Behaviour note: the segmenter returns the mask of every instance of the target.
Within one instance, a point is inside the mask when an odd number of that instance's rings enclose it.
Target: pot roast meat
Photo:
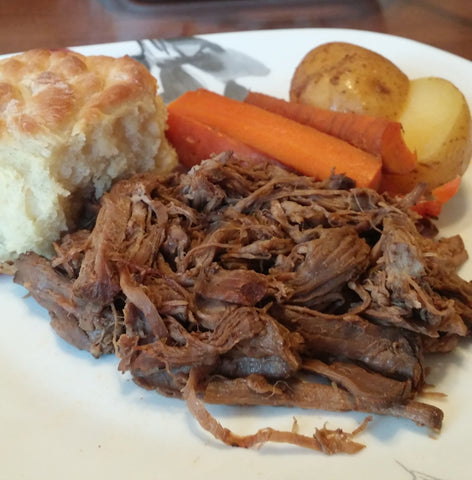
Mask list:
[[[281,279],[292,292],[288,297],[283,299],[283,303],[302,305],[318,309],[324,305],[339,301],[342,297],[342,290],[345,285],[352,280],[356,280],[369,264],[369,256],[370,250],[366,242],[350,227],[340,227],[338,228],[319,228],[318,236],[312,240],[296,244],[287,257],[279,256],[275,265],[270,271],[270,275]]]
[[[303,356],[326,360],[340,359],[354,363],[393,379],[410,380],[415,389],[420,389],[424,382],[424,373],[421,343],[420,339],[406,330],[376,325],[358,315],[350,314],[336,315],[319,312],[306,308],[307,307],[291,306],[277,306],[277,313],[271,312],[286,326],[302,335],[304,342]]]
[[[114,351],[119,358],[119,371],[130,372],[136,384],[168,396],[183,398],[202,425],[226,443],[245,447],[269,441],[284,441],[328,452],[359,450],[349,435],[318,430],[312,439],[267,428],[251,436],[238,437],[225,430],[206,410],[203,402],[248,405],[279,405],[342,411],[353,410],[406,417],[418,424],[437,430],[441,429],[442,410],[416,400],[425,383],[424,353],[431,351],[446,351],[454,348],[456,339],[469,335],[472,322],[472,285],[455,272],[468,255],[459,236],[438,240],[434,224],[410,210],[423,192],[421,185],[403,198],[392,198],[369,189],[356,188],[351,179],[337,174],[324,181],[296,174],[271,163],[248,164],[228,153],[208,159],[187,172],[175,172],[164,177],[146,173],[118,182],[103,198],[93,227],[68,234],[54,246],[58,255],[50,261],[31,253],[19,257],[16,278],[50,314],[52,325],[66,341],[97,356]]]
[[[262,378],[252,377],[232,379],[221,377],[213,377],[202,386],[198,385],[204,402],[211,404],[243,405],[250,406],[260,405],[294,407],[326,410],[329,403],[331,411],[367,411],[371,413],[400,417],[408,419],[420,426],[426,426],[434,431],[439,431],[442,425],[443,413],[438,407],[409,399],[403,402],[386,404],[382,402],[371,402],[362,397],[356,396],[345,389],[333,384],[305,381],[298,378],[293,378],[275,385]],[[261,389],[261,383],[265,383],[265,390]]]
[[[153,373],[158,369],[167,369],[179,368],[186,365],[190,367],[211,367],[225,373],[232,372],[235,377],[256,372],[262,373],[271,378],[287,378],[299,369],[300,363],[298,352],[302,340],[298,334],[290,332],[267,314],[249,307],[237,307],[226,311],[213,331],[194,331],[190,332],[175,320],[168,318],[169,341],[163,342],[160,337],[150,342],[148,337],[145,343],[141,342],[141,332],[133,327],[125,316],[127,331],[118,341],[121,359],[120,370],[138,370],[141,376],[147,372]]]
[[[88,244],[81,265],[79,274],[73,285],[73,290],[75,295],[86,300],[107,304],[111,303],[120,290],[116,269],[111,260],[110,255],[118,254],[125,237],[125,231],[129,213],[129,201],[126,196],[116,195],[103,197],[95,226],[88,240]]]
[[[116,323],[115,310],[112,305],[104,305],[90,301],[85,301],[74,294],[73,288],[74,282],[65,275],[60,273],[52,267],[50,262],[37,254],[31,252],[21,256],[17,261],[17,271],[15,275],[15,282],[22,284],[39,304],[48,310],[51,318],[51,325],[61,338],[77,348],[88,351],[97,357],[114,351],[114,341],[119,334],[119,327]]]
[[[366,447],[352,439],[365,429],[372,417],[367,417],[360,426],[350,433],[346,433],[341,429],[330,430],[325,427],[321,429],[316,429],[312,436],[298,434],[296,430],[296,420],[290,431],[281,431],[268,427],[262,428],[252,434],[244,435],[239,435],[224,427],[209,413],[201,399],[196,393],[201,384],[201,372],[193,367],[190,371],[188,380],[182,391],[189,410],[203,428],[209,432],[217,439],[230,446],[235,446],[245,448],[258,447],[267,442],[284,443],[299,446],[328,454],[343,453],[354,454]],[[234,382],[247,380],[252,384],[262,384],[266,381],[262,378],[249,378],[229,381]],[[217,403],[225,403],[224,398],[229,399],[227,395],[219,398]],[[246,400],[251,395],[242,395]],[[265,404],[262,402],[253,404],[256,405]],[[264,392],[268,395],[272,392]]]
[[[254,306],[266,296],[267,292],[267,281],[266,276],[251,270],[236,269],[232,270],[226,270],[218,268],[210,268],[199,276],[195,283],[194,290],[196,295],[199,295],[209,299],[213,299],[245,306]]]
[[[468,334],[469,329],[466,323],[470,318],[470,311],[472,295],[472,284],[459,278],[445,260],[444,256],[448,256],[452,265],[458,264],[458,256],[464,259],[464,255],[456,253],[459,247],[456,242],[449,252],[444,248],[444,242],[435,250],[431,248],[431,242],[419,236],[412,219],[393,214],[384,220],[382,234],[374,250],[377,257],[376,263],[372,267],[364,282],[364,286],[370,293],[372,301],[366,312],[367,317],[385,325],[395,325],[418,332],[426,336],[435,338],[444,335],[455,335],[464,336]]]

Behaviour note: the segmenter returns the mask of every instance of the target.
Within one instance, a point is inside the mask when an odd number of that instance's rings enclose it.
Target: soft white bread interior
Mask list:
[[[157,93],[157,82],[145,67],[129,57],[84,56],[70,51],[32,50],[0,61],[0,264],[14,260],[20,253],[31,250],[44,255],[51,254],[52,242],[76,220],[76,205],[88,197],[99,198],[110,186],[113,180],[139,172],[155,169],[162,171],[169,170],[176,164],[176,154],[165,139],[166,107]]]

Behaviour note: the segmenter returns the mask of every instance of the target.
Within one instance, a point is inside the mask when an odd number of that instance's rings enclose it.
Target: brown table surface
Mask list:
[[[402,0],[306,0],[302,1],[258,0],[171,1],[139,0],[0,0],[0,54],[20,51],[36,47],[58,48],[62,47],[147,38],[173,37],[215,32],[281,28],[322,27],[359,29],[392,34],[416,40],[442,49],[472,60],[472,2],[468,0]]]

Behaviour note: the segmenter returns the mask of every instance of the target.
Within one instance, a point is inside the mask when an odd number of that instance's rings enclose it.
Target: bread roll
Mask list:
[[[78,210],[76,206],[89,197],[99,198],[110,186],[114,179],[153,169],[170,170],[176,163],[176,154],[165,139],[166,107],[157,93],[157,82],[145,67],[129,57],[84,56],[67,50],[53,51],[37,49],[29,51],[0,61],[0,264],[14,260],[20,253],[31,250],[46,256],[51,254],[52,242],[75,222]]]

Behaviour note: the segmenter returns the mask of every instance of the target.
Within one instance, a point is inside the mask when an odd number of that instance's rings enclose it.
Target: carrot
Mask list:
[[[431,199],[424,200],[417,203],[417,204],[411,208],[423,216],[438,217],[442,210],[442,207],[456,195],[459,189],[462,177],[458,176],[453,179],[433,189],[431,193]]]
[[[396,174],[384,172],[382,176],[381,182],[379,188],[379,192],[388,192],[392,194],[407,194],[414,188],[415,184],[419,182],[414,176],[416,172],[412,172],[409,174]]]
[[[437,200],[433,199],[434,200],[427,200],[418,202],[417,204],[410,208],[420,215],[424,217],[438,217],[442,210],[443,204]]]
[[[275,97],[255,92],[249,92],[244,102],[255,105],[342,139],[372,154],[381,156],[384,169],[388,172],[402,174],[412,171],[416,165],[416,153],[412,152],[404,142],[401,124],[387,119],[353,113],[339,112],[323,109],[310,105],[286,101]]]
[[[169,113],[188,117],[214,128],[227,135],[304,174],[321,179],[328,178],[333,172],[345,174],[355,180],[358,186],[377,188],[381,177],[381,162],[372,155],[343,141],[312,128],[252,105],[222,96],[203,89],[187,92],[169,104],[168,109]]]
[[[231,151],[245,159],[251,161],[255,161],[268,160],[268,157],[247,145],[200,122],[170,110],[168,114],[166,137],[176,150],[180,162],[189,168],[214,155],[226,151]]]
[[[450,200],[456,195],[459,190],[460,185],[461,181],[461,176],[458,175],[453,179],[437,187],[432,190],[432,196],[437,200],[443,204],[447,203]]]

